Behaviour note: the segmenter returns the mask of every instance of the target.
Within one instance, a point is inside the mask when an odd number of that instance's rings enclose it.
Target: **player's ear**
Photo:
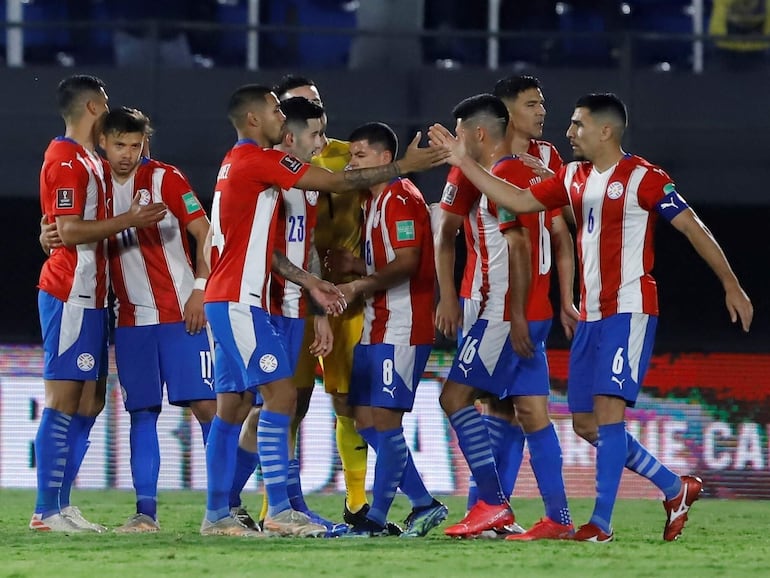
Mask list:
[[[104,151],[106,148],[106,136],[104,133],[100,133],[99,138],[99,145]]]

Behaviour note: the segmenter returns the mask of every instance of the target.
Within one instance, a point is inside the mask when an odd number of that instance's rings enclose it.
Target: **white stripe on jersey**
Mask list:
[[[470,298],[481,302],[482,296],[481,290],[483,279],[481,268],[481,261],[479,241],[478,216],[479,204],[478,200],[472,208],[468,216],[467,222],[470,226],[472,236],[474,244],[473,250],[477,256],[475,265]]]
[[[649,319],[649,315],[641,313],[631,313],[629,337],[627,356],[632,379],[639,384],[639,366],[645,339],[646,332]]]
[[[539,156],[546,168],[550,167],[551,156],[552,150],[551,145],[547,143],[540,143],[537,145],[539,152]]]
[[[269,287],[265,287],[266,276],[260,272],[269,272],[271,267],[272,254],[267,256],[270,233],[259,228],[271,223],[280,192],[273,186],[260,193],[257,200],[250,228],[248,242],[245,253],[244,270],[239,289],[239,302],[267,309],[267,303],[263,303],[263,291],[267,291]]]
[[[486,252],[487,268],[486,285],[487,292],[480,318],[496,321],[500,321],[504,319],[507,297],[509,289],[509,275],[510,271],[509,256],[507,240],[499,228],[499,218],[489,211],[489,201],[487,197],[482,195],[479,203],[478,216],[480,244]],[[483,253],[479,253],[479,258],[483,259]]]
[[[401,378],[409,391],[413,392],[414,373],[415,359],[417,350],[416,346],[394,346],[394,368],[396,372]]]
[[[228,302],[228,316],[234,339],[239,353],[245,367],[248,367],[251,357],[256,350],[257,346],[257,340],[254,328],[254,323],[251,312],[250,305],[232,302]],[[249,386],[252,384],[245,384]]]
[[[286,222],[285,237],[285,248],[286,256],[292,264],[303,269],[308,269],[305,260],[306,236],[312,233],[307,228],[308,218],[305,191],[297,188],[282,191]],[[299,318],[300,300],[302,296],[301,286],[285,278],[283,298],[281,308],[282,315],[291,318]]]
[[[621,271],[620,286],[618,292],[618,311],[641,311],[643,307],[642,299],[641,278],[644,274],[644,254],[645,239],[650,213],[639,206],[638,195],[639,184],[647,172],[647,167],[638,166],[630,173],[625,194],[623,237],[621,248]]]
[[[68,302],[63,303],[62,315],[58,345],[58,355],[60,356],[65,352],[76,342],[80,335],[84,317],[84,308],[76,304],[72,304]]]

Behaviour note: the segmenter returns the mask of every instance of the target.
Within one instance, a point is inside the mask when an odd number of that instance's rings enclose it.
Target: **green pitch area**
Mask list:
[[[661,541],[665,515],[659,501],[620,501],[615,512],[616,542],[603,545],[568,542],[513,543],[500,540],[456,541],[443,536],[443,525],[424,539],[279,539],[252,540],[198,536],[206,496],[198,492],[162,492],[159,505],[161,533],[153,535],[67,535],[34,533],[27,528],[35,497],[32,491],[0,490],[0,576],[160,577],[179,576],[241,577],[288,576],[345,578],[352,577],[550,577],[591,578],[614,577],[707,577],[768,576],[770,565],[770,502],[700,500],[694,505],[684,535],[674,544]],[[115,528],[133,512],[133,493],[116,491],[75,491],[75,501],[89,519]],[[341,518],[342,496],[311,496],[307,501],[321,513],[331,518]],[[542,505],[536,500],[515,501],[517,521],[528,527],[542,515]],[[571,503],[576,521],[583,524],[591,513],[592,501],[575,499]],[[464,513],[464,499],[446,498],[450,511],[449,523],[457,521]],[[405,498],[398,496],[390,518],[400,522],[409,511]],[[258,512],[261,498],[249,494],[245,501],[250,510]]]

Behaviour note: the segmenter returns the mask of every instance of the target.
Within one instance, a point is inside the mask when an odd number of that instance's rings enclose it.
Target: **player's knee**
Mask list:
[[[582,419],[573,419],[573,431],[580,437],[593,444],[598,438],[598,431],[595,422]]]
[[[190,408],[193,414],[199,423],[207,423],[214,419],[216,412],[216,400],[197,400],[190,403]]]
[[[439,397],[439,402],[446,415],[449,416],[455,413],[465,407],[473,404],[473,389],[450,381],[446,381]]]

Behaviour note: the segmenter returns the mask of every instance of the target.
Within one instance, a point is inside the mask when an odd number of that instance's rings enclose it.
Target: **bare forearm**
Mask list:
[[[339,173],[334,173],[334,178],[340,183],[334,190],[337,192],[347,192],[367,189],[375,184],[387,182],[403,174],[397,161],[390,164],[374,167],[344,171]]]
[[[435,257],[435,262],[437,278],[441,298],[457,300],[457,293],[454,280],[454,266],[456,257],[454,239],[448,240],[440,233],[436,240]]]
[[[384,291],[401,283],[410,278],[416,269],[417,263],[413,263],[405,261],[401,261],[397,258],[378,271],[353,282],[356,286],[356,293],[369,296],[379,291]]]
[[[309,284],[314,277],[307,271],[298,267],[291,262],[286,255],[274,249],[271,267],[273,272],[302,287],[307,288]]]
[[[71,246],[98,242],[108,238],[132,226],[127,212],[123,214],[109,219],[95,220],[83,220],[79,218],[65,218],[57,217],[57,227],[61,238],[64,245]]]
[[[500,207],[503,207],[514,213],[529,213],[541,211],[546,208],[534,198],[528,189],[521,189],[491,174],[475,161],[465,156],[460,167],[467,178],[486,196],[493,201]]]
[[[722,284],[725,289],[732,285],[739,285],[738,280],[729,263],[722,249],[707,227],[696,217],[697,225],[690,227],[684,232],[690,242],[697,252],[710,267]]]
[[[574,304],[574,276],[575,272],[574,259],[574,250],[571,236],[565,226],[565,230],[553,236],[554,244],[555,261],[558,277],[561,302]]]
[[[525,317],[531,279],[532,274],[531,269],[530,250],[528,241],[519,240],[509,243],[510,290],[509,299],[512,314]]]

